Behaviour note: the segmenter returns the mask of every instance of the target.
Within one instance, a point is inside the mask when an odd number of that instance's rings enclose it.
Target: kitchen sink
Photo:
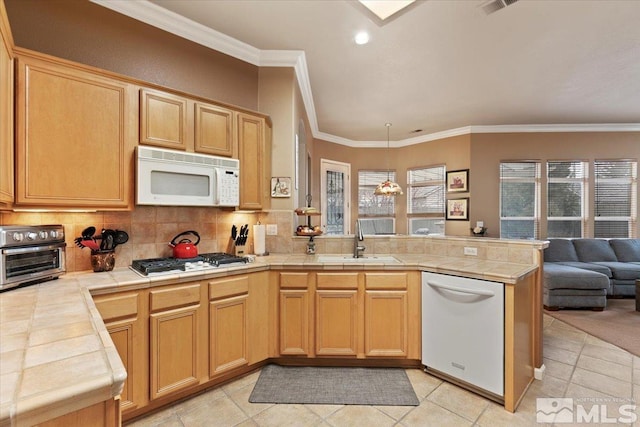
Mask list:
[[[329,263],[395,263],[399,262],[395,257],[391,256],[366,256],[358,258],[355,258],[351,255],[319,255],[317,259],[318,262]]]

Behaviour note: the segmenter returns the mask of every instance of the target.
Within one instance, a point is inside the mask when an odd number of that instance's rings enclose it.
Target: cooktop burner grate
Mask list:
[[[200,269],[209,268],[216,268],[227,264],[242,263],[246,263],[248,259],[225,253],[209,253],[198,255],[197,257],[181,259],[169,257],[167,258],[155,258],[136,260],[132,261],[131,268],[145,275],[152,273],[157,273],[171,271],[185,271],[188,265],[194,265]]]

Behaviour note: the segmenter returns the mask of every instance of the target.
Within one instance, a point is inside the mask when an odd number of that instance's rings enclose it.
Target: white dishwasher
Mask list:
[[[440,274],[422,272],[422,362],[428,370],[434,370],[499,396],[504,397],[504,285],[500,283]]]

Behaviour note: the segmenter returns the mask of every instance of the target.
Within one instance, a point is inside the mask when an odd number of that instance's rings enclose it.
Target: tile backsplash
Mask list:
[[[74,242],[74,238],[80,236],[83,229],[89,226],[95,226],[98,234],[104,228],[125,230],[129,235],[129,242],[116,248],[116,267],[128,267],[133,259],[137,259],[172,256],[172,248],[168,245],[176,235],[189,230],[195,230],[201,238],[198,248],[199,253],[232,251],[230,244],[231,225],[255,224],[259,218],[267,216],[263,213],[235,213],[234,211],[215,208],[185,207],[167,207],[139,206],[134,211],[120,212],[6,212],[0,213],[0,225],[25,224],[31,225],[42,224],[62,224],[65,229],[67,247],[66,258],[68,272],[91,270],[90,250],[78,248]],[[247,249],[251,252],[253,247],[253,240],[250,232]]]
[[[0,212],[0,225],[23,224],[62,224],[65,228],[67,248],[66,259],[68,272],[91,270],[90,250],[78,248],[74,243],[74,238],[80,236],[83,229],[89,226],[95,226],[99,233],[102,228],[121,229],[130,235],[128,243],[116,247],[116,267],[128,267],[134,259],[139,259],[171,256],[172,250],[169,244],[176,235],[189,230],[196,230],[201,238],[198,248],[199,253],[218,252],[233,252],[230,236],[232,226],[249,225],[249,238],[245,248],[247,253],[253,253],[253,238],[251,226],[257,223],[277,225],[278,234],[267,235],[265,244],[267,252],[282,254],[305,254],[309,237],[294,237],[294,230],[302,219],[290,211],[271,211],[246,213],[220,208],[138,206],[134,211],[85,213],[65,212]],[[473,258],[520,263],[537,262],[538,245],[525,242],[486,238],[402,236],[365,236],[366,254],[445,254],[455,257],[464,257],[463,248],[467,246],[477,247],[477,255]],[[353,236],[322,236],[314,238],[317,254],[348,254],[352,252]]]

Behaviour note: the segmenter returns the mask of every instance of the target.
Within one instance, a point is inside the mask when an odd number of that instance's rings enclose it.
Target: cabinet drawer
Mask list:
[[[317,289],[357,289],[358,285],[358,273],[317,273]]]
[[[138,294],[119,296],[106,297],[94,301],[97,308],[104,322],[109,322],[115,319],[130,317],[133,317],[137,315],[137,311]]]
[[[408,273],[365,273],[365,285],[366,289],[407,289],[408,277]]]
[[[223,279],[209,282],[209,299],[211,300],[242,294],[248,294],[249,280],[248,276],[243,276],[241,277],[234,277],[227,279]]]
[[[177,307],[200,303],[200,285],[197,284],[175,288],[150,291],[150,310],[153,312],[160,310],[164,310]]]
[[[280,288],[283,289],[289,288],[304,289],[308,289],[308,273],[280,273]]]

